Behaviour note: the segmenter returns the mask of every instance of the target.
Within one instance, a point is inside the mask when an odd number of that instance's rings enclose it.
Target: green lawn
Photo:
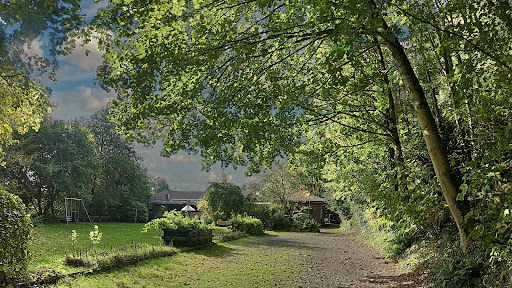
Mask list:
[[[33,239],[30,249],[32,257],[31,269],[43,267],[58,267],[62,265],[62,260],[66,254],[71,254],[73,250],[71,238],[72,230],[76,230],[78,236],[75,245],[75,251],[90,251],[93,246],[88,233],[94,230],[93,226],[89,223],[78,223],[76,224],[70,224],[68,228],[66,224],[45,224],[40,227],[34,227],[32,235]],[[146,233],[141,232],[144,224],[138,223],[97,223],[99,230],[103,235],[97,248],[99,251],[112,249],[114,247],[125,246],[135,244],[155,244],[157,245],[162,243],[162,231],[150,230]]]
[[[283,246],[267,245],[265,240],[267,236],[249,237],[189,251],[183,251],[171,256],[152,259],[104,273],[60,280],[58,287],[181,287],[185,286],[202,287],[293,287],[298,275],[302,268],[299,252],[289,247]],[[76,230],[78,237],[74,251],[90,251],[93,246],[88,233],[94,230],[92,225],[85,223],[76,223],[68,227],[64,224],[48,224],[34,228],[31,249],[33,260],[30,268],[36,275],[55,272],[64,273],[82,270],[85,268],[72,268],[64,265],[63,258],[73,252],[71,237],[72,230]],[[135,223],[98,223],[99,230],[103,235],[97,249],[100,251],[138,244],[160,245],[162,232],[155,230],[141,232],[144,225]],[[227,228],[215,228],[215,232],[227,232]]]
[[[184,287],[188,286],[193,287],[296,287],[299,274],[303,268],[299,251],[285,245],[279,246],[272,246],[266,245],[265,236],[260,237],[249,237],[202,248],[187,252],[182,252],[172,256],[143,261],[133,266],[126,267],[110,272],[61,280],[56,287]]]

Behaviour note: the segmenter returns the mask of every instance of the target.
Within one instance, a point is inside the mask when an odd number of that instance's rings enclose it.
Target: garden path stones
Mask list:
[[[360,240],[348,235],[339,235],[320,233],[279,233],[275,236],[264,237],[268,245],[283,245],[299,250],[299,254],[304,256],[304,272],[299,277],[297,287],[327,287],[331,288],[340,287],[408,287],[405,283],[398,283],[400,273],[399,269],[376,250]]]

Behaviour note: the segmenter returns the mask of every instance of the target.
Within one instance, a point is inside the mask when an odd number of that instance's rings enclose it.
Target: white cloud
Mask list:
[[[44,46],[44,43],[39,40],[39,38],[38,38],[29,43],[25,43],[23,46],[24,51],[27,53],[27,56],[35,56],[44,57],[44,52],[41,47],[42,46]]]
[[[79,97],[83,100],[84,109],[89,110],[98,110],[107,105],[110,100],[114,98],[112,95],[110,95],[102,90],[97,89],[93,89],[89,87],[80,86],[76,88],[81,92]]]
[[[96,69],[102,62],[103,51],[98,50],[98,40],[93,38],[90,42],[84,44],[84,38],[76,39],[76,47],[70,54],[63,56],[59,56],[59,61],[64,61],[72,64],[78,66],[87,71],[92,71]]]

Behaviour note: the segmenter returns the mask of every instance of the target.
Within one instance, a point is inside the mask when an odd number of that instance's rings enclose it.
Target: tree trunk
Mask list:
[[[388,103],[389,103],[387,116],[389,124],[387,128],[392,136],[392,141],[394,152],[394,160],[399,170],[399,171],[403,171],[405,166],[404,161],[401,143],[397,127],[398,122],[394,98],[392,92],[389,79],[386,70],[387,70],[382,51],[379,44],[376,48],[379,55],[379,61],[382,69],[382,73],[383,81],[385,86],[384,91],[388,99]]]
[[[419,81],[403,48],[394,34],[388,33],[385,35],[381,35],[381,39],[390,51],[395,62],[396,62],[399,72],[412,100],[421,128],[424,139],[437,177],[441,185],[444,196],[459,231],[461,249],[465,252],[467,251],[467,242],[464,224],[463,216],[456,203],[456,198],[459,192],[456,182],[451,179],[452,175],[445,146],[438,130],[427,101],[422,87]],[[387,31],[387,26],[383,20],[384,26],[384,31]]]
[[[438,129],[439,129],[441,121],[441,115],[437,99],[437,94],[433,84],[432,86],[431,93],[432,102],[432,106],[435,118],[437,121],[438,125]],[[433,81],[429,71],[427,69],[426,73],[427,79],[428,82],[432,83]]]

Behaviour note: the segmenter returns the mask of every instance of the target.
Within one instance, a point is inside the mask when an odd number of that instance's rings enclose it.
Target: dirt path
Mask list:
[[[266,237],[266,241],[271,245],[284,245],[299,249],[305,258],[304,261],[306,270],[304,274],[300,276],[299,287],[327,287],[331,288],[340,287],[415,287],[401,280],[400,273],[396,266],[386,259],[377,251],[363,242],[353,237],[345,235],[302,233],[279,233],[278,236],[270,237]]]

